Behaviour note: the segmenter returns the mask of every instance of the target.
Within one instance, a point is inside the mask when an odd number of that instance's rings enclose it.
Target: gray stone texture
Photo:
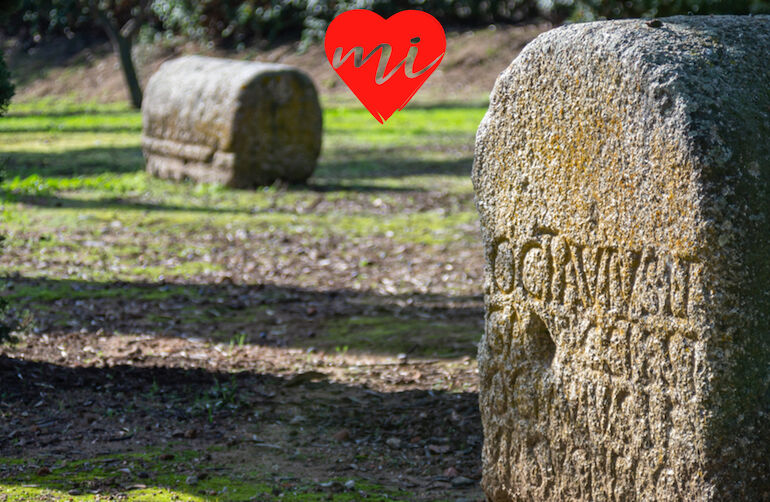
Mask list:
[[[479,351],[481,380],[480,403],[484,428],[483,486],[490,501],[620,501],[745,501],[770,500],[770,78],[770,16],[685,17],[663,18],[661,24],[634,20],[569,25],[547,32],[528,45],[496,81],[488,111],[477,133],[473,178],[486,253],[485,285],[486,329]]]
[[[186,56],[166,62],[151,78],[147,86],[142,107],[143,119],[142,144],[148,172],[164,178],[179,179],[189,178],[201,182],[217,182],[231,187],[246,188],[270,184],[278,180],[302,182],[309,178],[315,168],[321,145],[322,115],[315,88],[310,78],[298,69],[283,65],[194,56]]]

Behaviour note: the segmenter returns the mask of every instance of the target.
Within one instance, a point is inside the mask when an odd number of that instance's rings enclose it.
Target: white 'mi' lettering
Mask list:
[[[342,47],[336,48],[333,56],[332,65],[334,69],[338,68],[353,55],[353,63],[356,68],[360,67],[381,50],[377,71],[375,77],[376,84],[380,85],[386,82],[403,66],[406,77],[412,79],[418,77],[423,74],[439,62],[443,55],[443,53],[428,65],[416,72],[414,70],[414,63],[419,49],[415,46],[410,47],[406,57],[400,62],[385,76],[385,71],[390,59],[392,48],[389,44],[383,43],[378,45],[365,57],[362,56],[364,52],[363,47],[356,47],[347,52],[343,58],[343,51]],[[414,44],[419,43],[419,38],[414,38],[410,42]]]

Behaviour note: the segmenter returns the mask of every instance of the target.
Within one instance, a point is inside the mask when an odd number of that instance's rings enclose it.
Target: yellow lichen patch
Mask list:
[[[556,28],[530,44],[499,79],[477,138],[473,177],[487,255],[486,330],[480,351],[482,417],[485,429],[485,489],[490,500],[583,500],[637,498],[680,500],[744,499],[762,492],[759,473],[770,468],[749,444],[769,446],[770,438],[729,432],[734,421],[754,428],[768,412],[770,343],[766,336],[770,271],[765,254],[770,241],[764,216],[770,196],[768,175],[745,167],[753,161],[770,167],[770,148],[765,139],[770,133],[767,116],[751,111],[756,96],[770,107],[770,96],[763,92],[770,75],[758,58],[757,47],[770,47],[770,23],[740,18],[674,18],[660,21],[665,30],[652,30],[639,20]],[[743,57],[739,71],[721,62]],[[741,115],[753,118],[750,126]]]

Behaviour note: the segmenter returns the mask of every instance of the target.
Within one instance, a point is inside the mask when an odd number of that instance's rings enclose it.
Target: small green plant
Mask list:
[[[151,396],[155,396],[159,394],[160,388],[156,379],[154,378],[153,377],[153,381],[149,389],[149,392]]]
[[[9,343],[15,343],[18,341],[17,337],[13,334],[15,330],[19,329],[21,325],[14,315],[12,313],[8,301],[4,298],[0,296],[0,344]],[[29,327],[31,327],[32,322],[30,313],[24,311],[25,324]],[[4,235],[0,235],[0,251],[2,250],[2,246],[5,239]]]
[[[214,384],[196,400],[192,406],[187,409],[188,413],[195,414],[205,414],[209,422],[212,423],[216,412],[224,409],[235,410],[239,408],[243,404],[240,398],[238,386],[235,375],[233,375],[228,382],[222,382],[218,379],[214,377]]]
[[[234,374],[230,379],[229,383],[220,383],[218,379],[215,378],[215,383],[210,392],[211,396],[217,399],[217,404],[219,407],[226,406],[236,406],[238,399],[238,386]]]
[[[6,299],[0,296],[0,344],[8,342],[14,343],[17,340],[12,335],[12,333],[16,327],[16,324],[10,315],[8,303]],[[0,166],[0,183],[2,183],[5,165],[4,161]],[[6,237],[0,233],[0,252]],[[2,110],[2,103],[0,100],[0,113]],[[2,60],[2,56],[0,53],[0,65]],[[3,216],[5,216],[5,211],[3,211]],[[0,222],[5,219],[3,217]],[[1,73],[0,78],[2,78]]]
[[[229,347],[231,352],[236,345],[239,348],[243,348],[246,342],[247,337],[246,333],[241,333],[230,340]]]
[[[4,298],[0,298],[0,344],[7,343],[15,343],[19,340],[12,334],[17,326],[15,321],[10,314],[8,304]]]

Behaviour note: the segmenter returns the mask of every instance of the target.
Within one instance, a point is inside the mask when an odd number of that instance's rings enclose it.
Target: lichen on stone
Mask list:
[[[767,219],[770,191],[770,16],[690,16],[661,19],[656,29],[639,19],[569,25],[543,34],[525,48],[496,82],[488,111],[477,133],[473,178],[486,252],[486,331],[478,352],[481,380],[480,402],[485,433],[483,485],[490,500],[764,500],[770,493],[770,349],[770,231]]]

